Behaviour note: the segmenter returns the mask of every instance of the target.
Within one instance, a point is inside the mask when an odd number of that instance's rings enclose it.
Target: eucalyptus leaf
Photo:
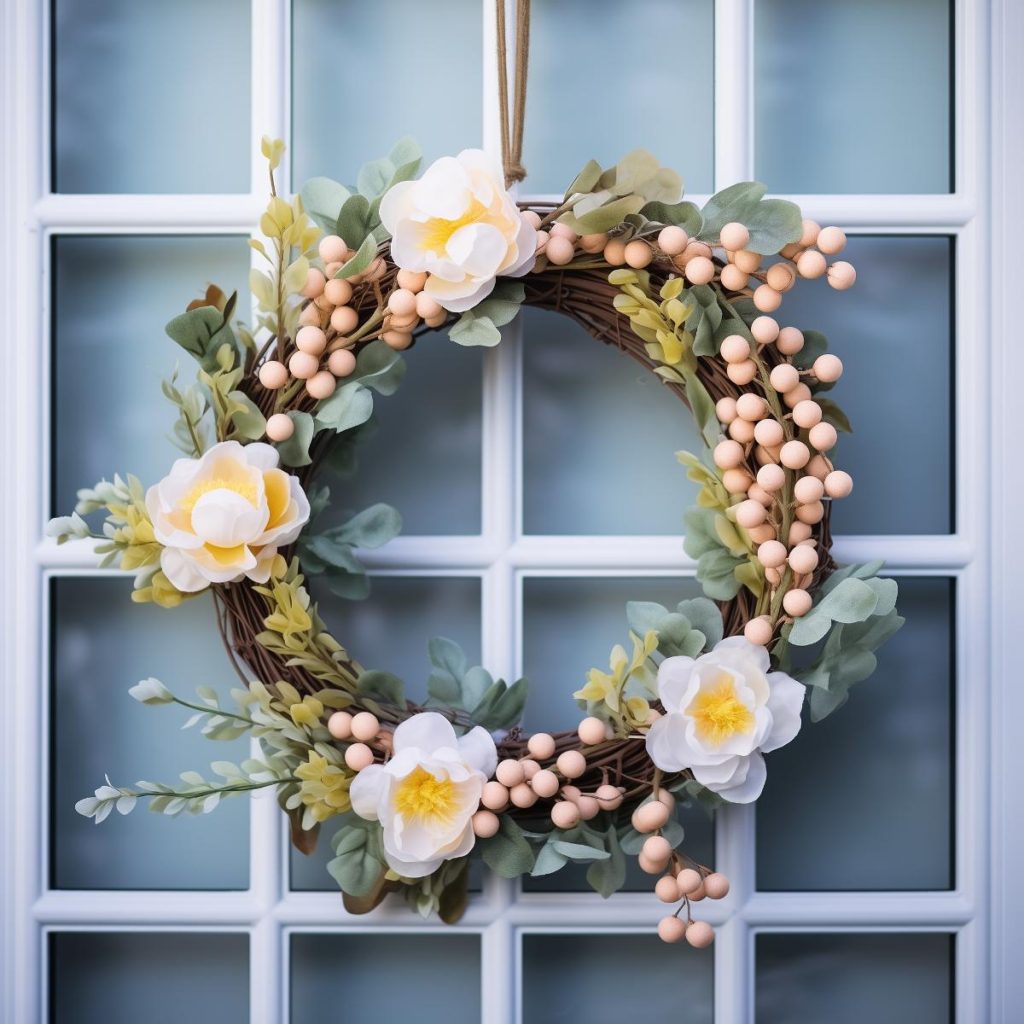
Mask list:
[[[335,233],[338,219],[344,204],[351,194],[346,187],[337,182],[325,177],[314,177],[304,184],[300,193],[304,210],[325,233]]]
[[[352,429],[367,421],[373,410],[373,396],[360,380],[350,380],[338,387],[330,397],[319,403],[316,413],[316,424],[318,429],[332,429],[339,433]]]
[[[378,670],[364,670],[357,679],[357,690],[360,694],[372,697],[400,708],[405,708],[405,698],[404,685],[401,679],[392,673]]]
[[[497,835],[479,842],[484,863],[503,878],[515,878],[530,872],[535,862],[534,853],[521,828],[508,814],[499,816],[500,827]]]
[[[220,369],[217,354],[222,345],[228,344],[233,352],[237,353],[237,343],[229,322],[224,313],[212,306],[201,306],[173,318],[165,327],[166,334],[193,357],[206,372],[215,373]]]
[[[287,414],[294,424],[293,434],[287,440],[276,445],[282,464],[291,467],[298,467],[310,464],[309,448],[314,435],[314,422],[312,416],[306,412],[290,411]]]

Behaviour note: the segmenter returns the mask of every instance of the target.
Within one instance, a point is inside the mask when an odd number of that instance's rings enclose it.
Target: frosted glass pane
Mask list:
[[[861,0],[857,3],[822,3],[817,0],[757,0],[755,42],[756,174],[775,192],[815,193],[946,192],[952,189],[951,150],[951,17],[949,0]]]
[[[419,934],[358,935],[322,934],[294,935],[291,940],[291,1024],[320,1024],[324,1021],[355,1021],[373,1019],[392,1022],[414,1021],[426,1024],[473,1024],[480,1020],[481,1002],[479,937],[471,934]]]
[[[864,1024],[903,1024],[911,1020],[936,1024],[952,1021],[953,939],[949,934],[758,934],[756,941],[756,1024]]]
[[[54,191],[88,193],[190,193],[247,192],[249,187],[250,105],[250,4],[245,0],[177,0],[173,3],[140,3],[129,0],[57,0],[54,4]]]
[[[524,187],[530,192],[563,192],[580,169],[593,157],[607,167],[638,146],[652,151],[664,164],[681,172],[688,192],[712,192],[714,169],[714,0],[643,0],[627,4],[604,0],[543,0],[533,4],[524,160],[530,175]],[[640,32],[644,41],[639,48],[628,43]]]
[[[577,725],[582,714],[570,694],[584,685],[591,666],[606,668],[612,645],[627,642],[626,603],[631,600],[655,601],[669,607],[701,593],[699,585],[692,577],[631,579],[616,577],[557,578],[529,577],[523,580],[523,673],[530,681],[530,691],[524,714],[524,726],[528,731],[572,729]]]
[[[189,714],[183,709],[141,706],[126,691],[143,677],[155,676],[187,700],[197,685],[211,685],[225,696],[238,682],[220,642],[209,597],[203,595],[172,610],[130,602],[130,579],[69,578],[55,581],[52,588],[53,667],[52,672],[52,883],[57,888],[122,889],[239,889],[248,886],[249,804],[244,797],[225,801],[210,815],[170,818],[151,813],[142,804],[127,818],[115,813],[99,827],[73,810],[75,802],[103,783],[105,772],[116,783],[133,785],[139,779],[174,783],[185,769],[206,770],[213,759],[239,760],[248,756],[248,740],[212,743],[194,730],[180,731]]]
[[[353,182],[362,163],[388,153],[399,137],[414,136],[423,148],[426,161],[481,145],[482,102],[481,4],[476,0],[387,0],[370,4],[347,0],[295,0],[293,7],[293,172],[296,183],[318,174]],[[370,94],[373,102],[360,102],[359,97]]]
[[[248,998],[249,976],[247,935],[227,933],[64,932],[50,936],[50,992],[52,1024],[93,1024],[97,1022],[144,1021],[148,1024],[207,1024],[244,1024],[249,1020]]]
[[[869,237],[852,237],[844,254],[857,266],[858,280],[852,291],[837,293],[822,282],[806,282],[786,297],[779,321],[824,332],[847,369],[831,395],[851,417],[853,435],[841,434],[835,461],[855,478],[853,495],[833,504],[832,531],[842,534],[905,534],[946,533],[953,529],[952,441],[953,433],[953,243],[946,237]]]
[[[688,410],[660,379],[621,353],[595,339],[567,317],[548,311],[527,309],[523,312],[525,329],[523,413],[524,531],[535,534],[682,534],[684,509],[695,500],[697,490],[674,455],[679,449],[701,451],[701,442]]]
[[[197,366],[163,331],[163,326],[214,280],[227,292],[236,289],[247,295],[248,252],[244,239],[233,237],[63,237],[54,243],[54,514],[67,514],[74,505],[76,490],[116,473],[132,472],[148,484],[163,476],[181,452],[168,441],[176,410],[161,395],[160,382],[180,366],[180,381],[192,382]]]
[[[477,578],[441,577],[373,577],[371,595],[362,602],[343,601],[331,595],[313,579],[313,592],[319,601],[321,615],[337,637],[364,667],[391,671],[405,681],[407,697],[418,702],[425,701],[430,666],[427,654],[428,640],[443,635],[460,644],[473,664],[480,661],[480,584]],[[323,827],[317,850],[309,857],[291,849],[292,888],[298,890],[337,890],[336,885],[326,871],[326,863],[333,858],[329,840],[335,830],[329,820]]]
[[[535,1024],[560,1024],[564,1022],[641,1020],[655,1024],[709,1024],[713,1019],[713,949],[684,951],[661,942],[653,932],[658,905],[652,896],[652,934],[528,934],[523,937],[523,1020]]]
[[[318,482],[329,485],[334,499],[332,510],[324,515],[323,522],[342,521],[342,509],[355,510],[380,501],[395,505],[403,516],[403,534],[477,534],[481,527],[482,402],[482,352],[452,344],[445,335],[433,333],[422,338],[407,354],[408,372],[399,390],[392,396],[375,398],[376,408],[373,421],[362,429],[352,451],[336,453],[347,460],[354,451],[356,467],[322,473]]]
[[[948,889],[952,884],[953,764],[954,621],[952,581],[940,578],[902,578],[899,607],[907,623],[878,653],[878,669],[870,679],[853,687],[848,703],[821,723],[806,722],[795,742],[768,756],[768,782],[757,807],[758,888],[770,890],[897,890]]]

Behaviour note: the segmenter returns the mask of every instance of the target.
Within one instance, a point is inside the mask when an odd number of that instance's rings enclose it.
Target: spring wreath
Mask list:
[[[270,788],[289,817],[293,844],[308,853],[327,824],[335,857],[328,866],[351,912],[367,911],[398,890],[420,911],[454,922],[465,908],[469,860],[478,856],[503,877],[552,873],[570,862],[588,864],[588,882],[606,898],[623,885],[630,854],[656,879],[656,897],[677,908],[657,925],[662,939],[706,946],[714,936],[708,923],[692,919],[693,903],[726,895],[729,880],[688,857],[673,809],[676,801],[752,803],[766,784],[765,754],[797,738],[806,697],[812,721],[833,712],[875,667],[874,650],[900,626],[894,580],[878,578],[879,563],[838,568],[830,557],[829,510],[853,485],[829,457],[847,418],[827,394],[843,370],[820,333],[781,325],[773,314],[800,279],[846,290],[855,280],[839,227],[820,227],[754,182],[727,187],[701,208],[683,199],[680,177],[640,150],[608,169],[589,162],[556,204],[516,204],[497,161],[474,149],[437,160],[419,178],[419,152],[408,140],[362,169],[355,188],[315,178],[292,200],[277,194],[274,176],[284,145],[264,139],[271,189],[250,281],[259,316],[251,327],[238,321],[236,299],[212,286],[166,329],[199,365],[195,384],[165,380],[162,392],[178,412],[173,437],[185,453],[148,490],[131,475],[82,491],[74,514],[49,525],[56,540],[97,538],[106,563],[137,572],[133,600],[169,607],[206,593],[242,683],[228,705],[206,685],[188,700],[150,677],[130,690],[145,705],[179,704],[209,739],[257,738],[261,756],[182,773],[179,783],[103,784],[76,808],[99,822],[142,801],[163,815],[210,812],[224,797]],[[398,512],[378,504],[329,529],[315,524],[331,497],[316,481],[324,463],[345,462],[378,397],[392,395],[405,374],[402,352],[418,341],[493,346],[524,304],[561,312],[651,370],[691,411],[707,448],[677,456],[700,489],[697,505],[685,513],[685,546],[706,596],[667,608],[642,600],[627,605],[628,640],[572,692],[583,717],[576,732],[524,734],[519,725],[528,684],[496,680],[447,639],[431,641],[427,705],[410,703],[397,676],[357,662],[358,638],[336,637],[319,616],[306,579],[349,599],[363,598],[370,585],[356,552],[385,543],[400,530]],[[100,534],[83,518],[102,509],[107,515]]]

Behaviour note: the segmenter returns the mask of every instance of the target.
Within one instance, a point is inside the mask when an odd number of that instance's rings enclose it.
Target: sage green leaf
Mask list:
[[[817,358],[828,350],[828,344],[826,336],[821,332],[813,330],[803,330],[804,345],[792,358],[793,363],[801,369],[810,369]]]
[[[627,215],[637,213],[641,210],[645,202],[644,197],[635,195],[624,195],[577,217],[574,212],[568,212],[558,217],[558,222],[564,224],[579,234],[596,234],[610,231],[622,224]]]
[[[324,574],[330,591],[337,596],[347,600],[363,600],[368,596],[371,590],[371,581],[364,571],[360,573],[332,572],[330,571]]]
[[[723,638],[724,628],[721,611],[714,602],[704,596],[680,601],[676,609],[679,614],[685,616],[689,621],[694,629],[700,632],[705,636],[708,648],[714,647]]]
[[[318,574],[326,572],[331,568],[360,575],[365,573],[365,568],[354,553],[353,547],[325,533],[301,536],[299,543],[305,562],[305,571],[312,574]]]
[[[356,249],[360,247],[372,230],[369,200],[363,195],[357,194],[349,197],[345,202],[338,217],[337,226],[337,232],[351,249]]]
[[[369,200],[374,198],[386,190],[396,169],[394,165],[389,158],[383,157],[368,162],[362,166],[357,176],[357,187],[360,193]]]
[[[418,166],[422,159],[422,151],[415,139],[410,136],[405,136],[396,142],[389,153],[388,158],[395,167],[400,169],[414,164]],[[415,176],[415,169],[409,176]],[[396,183],[392,179],[392,184]]]
[[[335,233],[339,216],[344,204],[351,194],[346,187],[337,182],[325,177],[314,177],[304,184],[300,193],[304,210],[325,233]]]
[[[336,389],[332,395],[318,405],[316,413],[316,424],[318,429],[332,429],[339,433],[352,429],[367,421],[373,410],[373,396],[359,380],[351,380]]]
[[[682,373],[685,383],[686,398],[706,445],[711,449],[717,444],[721,430],[714,401],[704,385],[694,372],[686,371]]]
[[[193,357],[206,372],[215,373],[221,368],[217,356],[222,345],[228,344],[233,352],[237,353],[237,343],[229,322],[221,311],[212,306],[201,306],[173,318],[164,328],[167,335]]]
[[[788,642],[798,646],[805,646],[816,643],[825,636],[833,622],[848,623],[862,622],[874,613],[885,614],[894,607],[897,588],[895,581],[875,578],[867,581],[851,577],[843,580],[819,600],[808,614],[795,621],[788,635]]]
[[[407,364],[400,354],[392,349],[380,339],[375,339],[363,347],[357,355],[356,368],[348,381],[358,381],[364,386],[372,389],[385,396],[393,394],[397,389],[405,375]]]
[[[509,687],[500,679],[489,692],[497,691],[496,699],[490,699],[487,695],[479,707],[471,712],[471,716],[475,722],[489,731],[505,730],[510,729],[520,722],[528,694],[528,683],[526,679],[519,679]]]
[[[700,209],[693,202],[685,201],[670,204],[658,201],[648,202],[639,213],[648,220],[659,224],[681,226],[690,237],[697,237],[703,225],[703,220]]]
[[[537,853],[535,861],[530,873],[531,877],[540,877],[554,873],[566,865],[568,859],[556,849],[549,836],[549,841],[542,846]]]
[[[799,239],[802,229],[802,220],[799,208],[786,200],[764,199],[765,186],[757,182],[739,182],[712,196],[702,211],[704,223],[699,235],[702,240],[711,241],[717,240],[724,225],[731,222],[740,222],[749,228],[751,237],[747,247],[750,251],[762,254],[776,253],[787,244]]]
[[[286,466],[297,467],[308,465],[311,461],[309,454],[309,448],[314,435],[314,422],[312,416],[305,412],[291,411],[287,413],[294,425],[294,430],[290,438],[276,445],[282,464]]]
[[[363,695],[372,697],[400,708],[405,708],[404,684],[401,679],[392,673],[378,670],[364,670],[357,679],[357,692]]]
[[[457,682],[461,680],[467,669],[467,659],[460,646],[452,640],[442,637],[435,637],[428,642],[428,655],[431,662],[438,670],[446,673]]]
[[[336,855],[327,865],[327,869],[343,891],[353,896],[363,896],[371,892],[387,868],[380,851],[380,842],[369,829],[350,825],[339,830],[332,842]]]
[[[590,193],[597,184],[602,172],[602,168],[598,162],[591,159],[571,182],[564,195],[564,200],[568,201],[573,195]]]
[[[607,858],[593,862],[587,870],[586,879],[593,889],[604,898],[608,898],[624,886],[626,875],[626,862],[624,853],[619,842],[617,830],[614,824],[609,824],[604,836],[606,849],[609,855]]]
[[[336,278],[345,279],[355,276],[367,268],[377,256],[378,243],[373,235],[368,235],[363,241],[355,255],[345,263],[335,275]]]
[[[483,860],[491,869],[504,878],[516,878],[531,871],[535,860],[534,853],[521,828],[509,815],[501,815],[499,832],[489,839],[481,840],[480,844]]]
[[[396,509],[384,503],[377,503],[358,513],[341,525],[325,532],[325,534],[342,543],[361,548],[378,548],[392,539],[400,533],[402,525],[402,517]]]
[[[231,415],[231,420],[234,432],[249,440],[259,440],[264,437],[266,430],[266,419],[261,411],[247,395],[240,391],[234,390],[229,393],[228,397],[235,405],[241,407],[234,410]]]
[[[607,850],[594,848],[586,845],[554,839],[551,844],[556,851],[569,860],[576,862],[588,862],[608,859],[610,855]]]
[[[515,281],[499,280],[496,284],[490,295],[479,303],[474,308],[478,314],[489,319],[498,327],[504,326],[511,322],[517,315],[525,298],[525,286]]]
[[[488,318],[484,316],[480,316],[472,310],[468,310],[461,315],[459,319],[449,330],[449,336],[450,340],[465,347],[493,347],[501,341],[501,334],[496,325]]]

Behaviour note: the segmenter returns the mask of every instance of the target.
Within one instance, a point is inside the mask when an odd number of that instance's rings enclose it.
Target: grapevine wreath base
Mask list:
[[[334,826],[332,872],[351,912],[367,911],[398,890],[419,910],[456,921],[465,907],[469,859],[478,855],[504,877],[551,873],[569,862],[586,863],[592,887],[606,897],[625,883],[625,855],[637,854],[661,901],[678,907],[657,926],[662,939],[705,946],[712,928],[690,916],[694,902],[727,894],[728,879],[687,857],[673,809],[676,800],[751,802],[765,785],[765,753],[796,738],[807,693],[812,720],[841,706],[851,684],[871,674],[875,649],[900,626],[894,581],[877,578],[878,564],[837,569],[830,555],[829,510],[853,485],[829,456],[847,420],[827,394],[843,369],[819,333],[781,325],[773,315],[796,282],[822,278],[839,291],[854,283],[853,266],[832,260],[846,242],[839,228],[820,228],[755,183],[741,183],[714,196],[703,209],[683,200],[680,178],[641,150],[608,169],[589,163],[558,205],[516,205],[497,164],[477,150],[438,160],[418,180],[419,152],[407,141],[362,170],[355,189],[317,178],[291,201],[275,194],[274,173],[284,147],[264,139],[272,194],[255,248],[267,265],[250,276],[260,316],[252,329],[236,320],[236,300],[212,286],[166,329],[200,364],[194,386],[166,380],[163,392],[179,412],[173,436],[186,455],[148,492],[131,476],[81,492],[76,514],[50,524],[57,540],[97,537],[107,561],[138,572],[133,598],[170,607],[207,590],[243,687],[233,691],[234,711],[206,686],[189,702],[148,678],[131,691],[144,704],[182,704],[210,739],[259,738],[262,757],[211,765],[217,779],[186,771],[178,784],[104,785],[76,806],[98,822],[143,800],[162,814],[210,812],[224,796],[271,787],[290,820],[293,843],[310,853],[325,822]],[[527,683],[496,681],[444,638],[431,642],[427,706],[406,701],[401,679],[361,666],[320,620],[305,578],[353,600],[366,595],[368,582],[355,550],[384,543],[400,529],[398,513],[379,504],[332,528],[315,528],[330,495],[316,484],[321,467],[352,468],[354,446],[374,411],[374,394],[391,395],[404,375],[401,351],[419,342],[492,345],[523,304],[562,313],[655,374],[692,412],[708,450],[678,457],[701,488],[697,506],[686,512],[686,543],[706,595],[669,609],[644,601],[626,607],[631,650],[614,647],[608,672],[595,668],[574,695],[584,716],[577,731],[526,735],[519,726]],[[100,535],[81,517],[101,509],[108,515]],[[795,669],[792,648],[809,649]]]

